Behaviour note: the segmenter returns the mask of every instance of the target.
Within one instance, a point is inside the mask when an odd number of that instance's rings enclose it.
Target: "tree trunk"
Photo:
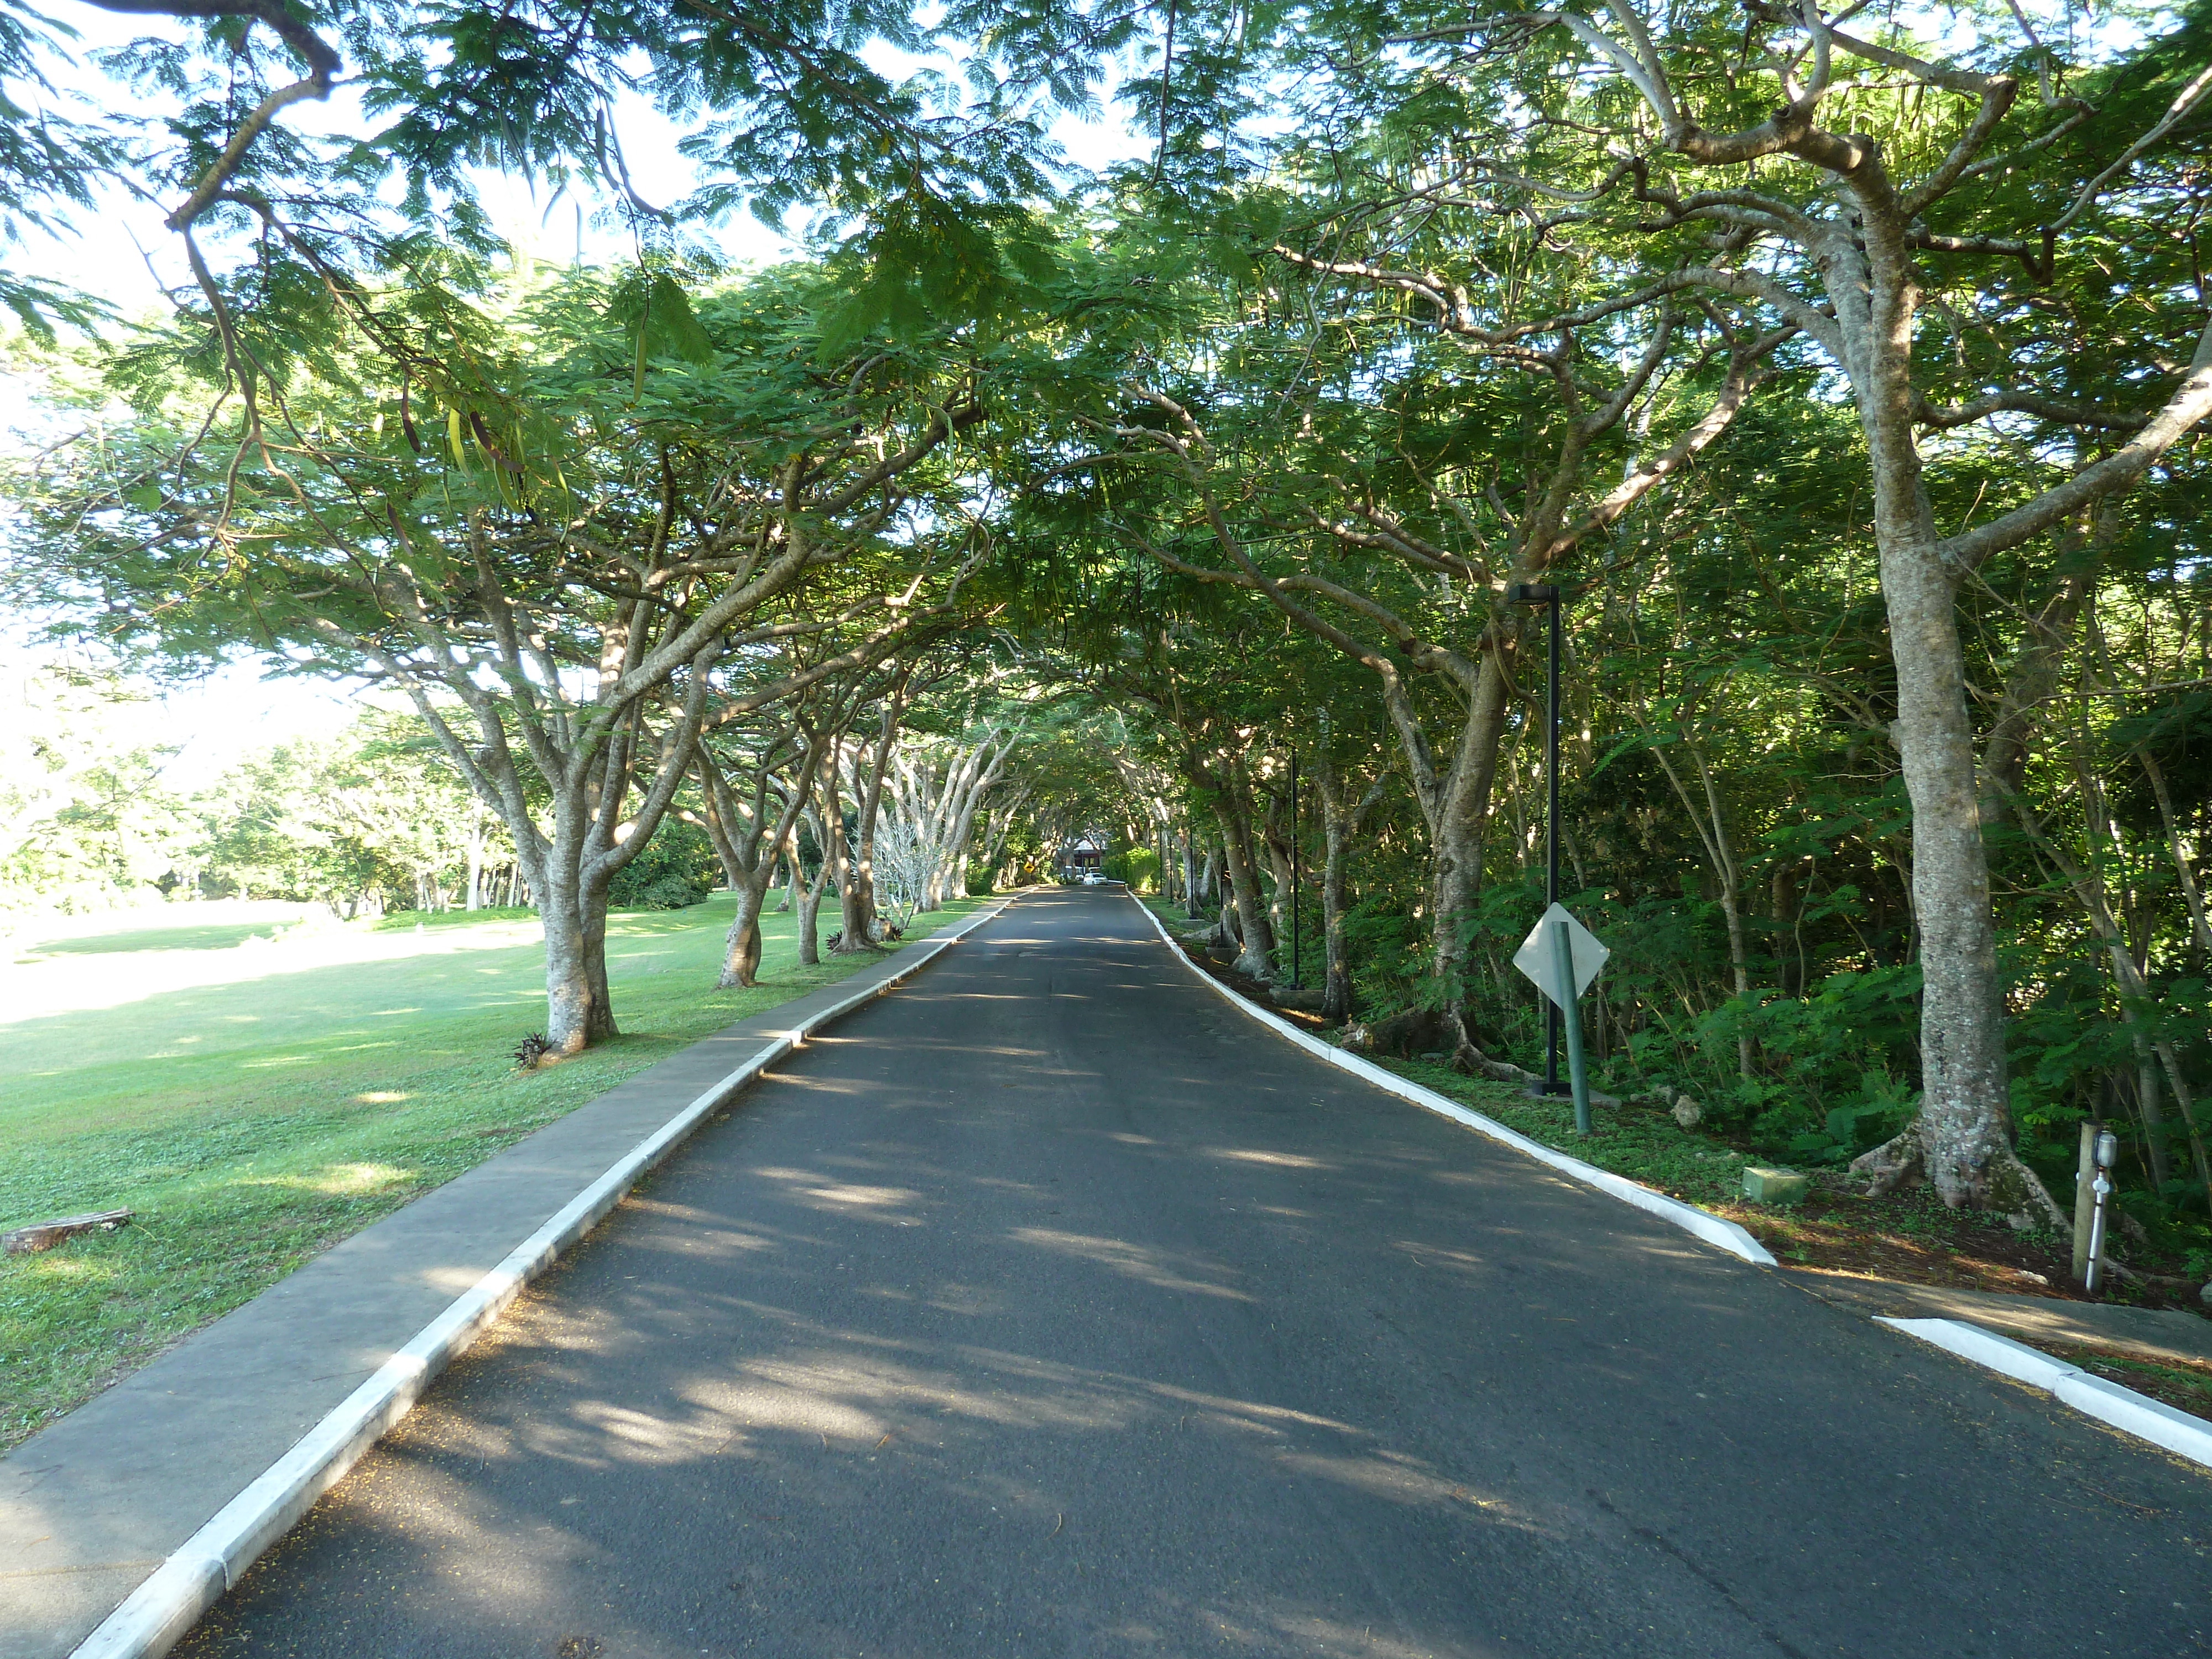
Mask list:
[[[882,796],[905,702],[910,668],[902,672],[884,703],[878,739],[872,750],[863,747],[856,751],[854,779],[856,819],[850,880],[845,890],[845,949],[876,944],[879,930],[874,867],[875,843]],[[869,769],[865,780],[858,773],[864,762]]]
[[[736,904],[717,988],[754,986],[763,953],[760,917],[769,881],[794,843],[799,823],[808,808],[823,740],[810,735],[771,825],[769,815],[777,762],[783,750],[781,738],[755,760],[750,810],[741,802],[722,765],[711,749],[702,745],[696,768],[705,805],[704,821]]]
[[[606,890],[603,881],[595,895],[586,890],[573,859],[562,860],[558,845],[549,852],[538,894],[544,942],[548,1002],[546,1037],[550,1051],[566,1057],[579,1053],[592,1044],[618,1034],[611,1011],[605,962]]]
[[[1898,684],[1898,716],[1892,730],[1912,811],[1912,891],[1923,979],[1920,1023],[1923,1093],[1917,1133],[1926,1176],[1945,1203],[2063,1218],[2056,1205],[2014,1152],[1990,884],[1981,830],[1974,735],[1967,702],[1954,576],[1942,558],[1912,427],[1911,368],[1912,318],[1919,297],[1895,194],[1872,167],[1848,185],[1863,213],[1863,245],[1826,248],[1822,268],[1844,342],[1874,484],[1873,522]]]
[[[1210,942],[1234,953],[1241,950],[1242,938],[1237,906],[1232,896],[1224,896],[1218,907],[1215,928]]]
[[[840,905],[840,931],[831,948],[840,954],[865,949],[868,921],[866,908],[858,890],[857,870],[841,814],[830,825],[831,861]]]
[[[2030,1208],[2022,1178],[2041,1188],[2014,1154],[1991,896],[1981,831],[1973,740],[1952,582],[1927,532],[1917,456],[1884,466],[1877,453],[1877,526],[1883,528],[1881,563],[1899,684],[1899,716],[1893,730],[1913,814],[1911,884],[1923,977],[1921,1023],[1923,1094],[1919,1136],[1928,1177],[1947,1205],[2018,1211]]]
[[[798,903],[797,943],[799,960],[804,965],[819,965],[821,961],[818,935],[818,914],[823,891],[823,884],[818,874],[817,881],[801,892]]]
[[[1415,787],[1430,839],[1429,892],[1432,974],[1445,996],[1455,1006],[1464,1000],[1466,960],[1481,879],[1481,850],[1506,720],[1509,676],[1500,659],[1516,659],[1518,620],[1496,629],[1472,676],[1473,686],[1455,677],[1467,695],[1466,708],[1451,760],[1439,776],[1403,684],[1395,669],[1383,677],[1384,700]],[[1541,570],[1524,574],[1541,579]]]
[[[1224,857],[1242,947],[1234,964],[1237,970],[1257,981],[1269,981],[1273,975],[1273,941],[1265,902],[1258,890],[1257,877],[1248,842],[1249,826],[1240,824],[1233,806],[1224,802],[1216,806],[1224,836]]]
[[[1291,900],[1292,854],[1271,804],[1267,822],[1264,823],[1259,842],[1266,854],[1273,884],[1267,907],[1271,930],[1278,943],[1285,940],[1290,932],[1290,906]]]
[[[874,943],[878,928],[873,863],[874,825],[865,821],[849,838],[839,830],[842,923],[841,950],[855,950]]]
[[[484,826],[482,807],[471,800],[469,829],[466,843],[466,883],[465,909],[472,912],[483,908]]]
[[[717,988],[750,988],[757,983],[757,975],[763,952],[760,915],[765,895],[765,882],[774,866],[764,860],[760,874],[735,884],[737,908],[726,937],[724,963]]]
[[[828,851],[827,826],[818,818],[815,821],[817,848],[821,856],[813,881],[801,885],[798,890],[797,943],[799,959],[803,965],[819,966],[818,915],[820,903],[833,874]]]
[[[1315,764],[1316,781],[1322,805],[1325,852],[1322,895],[1325,960],[1322,1012],[1325,1018],[1342,1023],[1350,1019],[1352,1009],[1345,922],[1346,870],[1350,835],[1341,776],[1325,744],[1316,751]]]

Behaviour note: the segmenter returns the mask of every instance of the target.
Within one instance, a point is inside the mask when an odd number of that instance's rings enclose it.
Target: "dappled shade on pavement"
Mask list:
[[[1051,893],[1025,901],[903,989],[832,1029],[739,1102],[557,1272],[179,1650],[203,1655],[1350,1655],[2152,1654],[2203,1643],[2212,1492],[2201,1477],[1869,1325],[1313,1060],[1198,987],[1126,897]]]

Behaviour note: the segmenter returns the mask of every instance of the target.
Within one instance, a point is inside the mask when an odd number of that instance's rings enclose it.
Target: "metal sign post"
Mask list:
[[[1577,1134],[1587,1137],[1592,1131],[1588,1085],[1577,1002],[1609,956],[1609,951],[1560,904],[1553,903],[1532,929],[1512,959],[1516,969],[1538,986],[1559,1015],[1565,1036]]]
[[[1577,995],[1571,994],[1554,1006],[1562,1018],[1568,1054],[1577,1136],[1587,1138],[1593,1131]],[[1572,985],[1571,945],[1564,920],[1553,921],[1551,928],[1555,978],[1562,985]]]

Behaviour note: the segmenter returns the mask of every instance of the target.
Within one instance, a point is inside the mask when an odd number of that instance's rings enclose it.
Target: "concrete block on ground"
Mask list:
[[[1809,1191],[1809,1177],[1798,1172],[1772,1167],[1753,1164],[1745,1166],[1742,1174],[1744,1193],[1753,1201],[1768,1205],[1794,1205],[1802,1201]]]

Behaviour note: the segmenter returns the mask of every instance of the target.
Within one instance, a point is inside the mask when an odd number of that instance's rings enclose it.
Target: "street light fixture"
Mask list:
[[[1547,780],[1547,835],[1546,902],[1547,910],[1559,900],[1559,757],[1562,590],[1557,583],[1516,582],[1508,586],[1507,597],[1510,603],[1547,607],[1549,617],[1546,759]],[[1556,1096],[1570,1093],[1570,1087],[1559,1079],[1561,1015],[1559,1006],[1547,1000],[1547,1067],[1542,1083],[1528,1085],[1531,1095]]]

